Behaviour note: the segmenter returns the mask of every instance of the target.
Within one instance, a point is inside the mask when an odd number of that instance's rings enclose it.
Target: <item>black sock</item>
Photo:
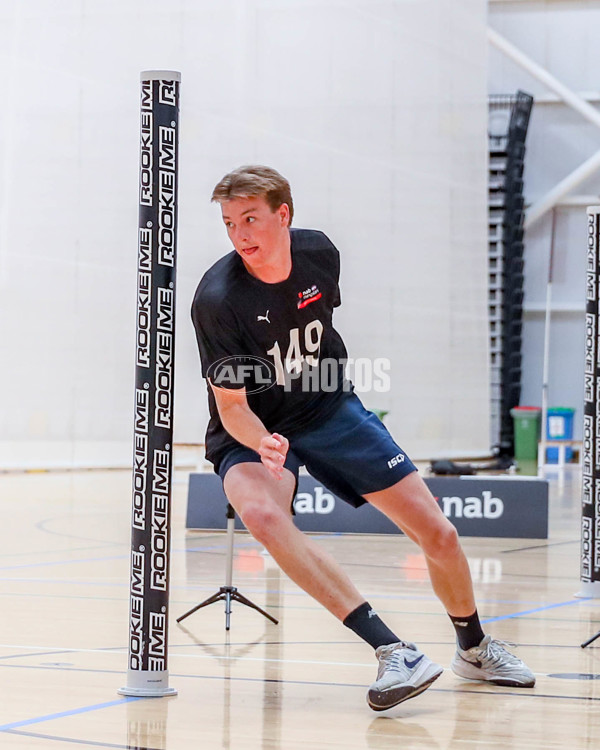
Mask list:
[[[463,651],[479,645],[484,636],[480,623],[477,609],[473,614],[467,617],[456,617],[449,615],[457,634],[459,646]]]
[[[368,602],[364,602],[347,616],[343,621],[344,625],[354,631],[357,635],[376,649],[380,646],[399,642],[400,640],[385,624],[371,607]]]

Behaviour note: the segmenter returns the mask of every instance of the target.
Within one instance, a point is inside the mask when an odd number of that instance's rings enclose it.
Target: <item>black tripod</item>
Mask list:
[[[225,586],[220,587],[218,592],[217,592],[176,619],[178,623],[201,608],[220,601],[225,601],[226,630],[230,631],[231,601],[236,601],[259,612],[266,618],[275,624],[278,624],[278,620],[273,617],[254,603],[238,592],[237,588],[232,586],[233,564],[233,555],[235,524],[235,512],[232,506],[228,502],[226,515],[227,519],[227,543],[226,566],[226,582]]]
[[[585,648],[593,642],[600,637],[600,632],[599,630],[596,634],[581,644],[581,648]]]

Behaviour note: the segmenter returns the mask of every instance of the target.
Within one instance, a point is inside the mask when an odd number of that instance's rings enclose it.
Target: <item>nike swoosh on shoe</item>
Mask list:
[[[460,653],[458,655],[461,660],[470,665],[480,668],[483,666],[481,661],[477,659],[474,661],[469,660],[465,659]]]

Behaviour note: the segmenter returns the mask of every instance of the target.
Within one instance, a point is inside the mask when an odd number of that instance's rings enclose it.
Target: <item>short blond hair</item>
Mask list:
[[[238,168],[225,175],[214,188],[211,198],[211,202],[221,202],[233,199],[259,196],[263,197],[273,212],[277,210],[283,203],[288,205],[290,217],[289,222],[291,226],[294,210],[290,184],[281,174],[274,169],[263,165],[247,165]]]

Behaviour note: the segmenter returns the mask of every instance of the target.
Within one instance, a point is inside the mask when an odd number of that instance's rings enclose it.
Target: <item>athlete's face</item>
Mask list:
[[[275,268],[288,262],[289,258],[289,208],[285,203],[273,211],[262,196],[231,199],[221,203],[222,215],[229,236],[235,249],[242,258],[249,269],[259,272],[263,268]]]

